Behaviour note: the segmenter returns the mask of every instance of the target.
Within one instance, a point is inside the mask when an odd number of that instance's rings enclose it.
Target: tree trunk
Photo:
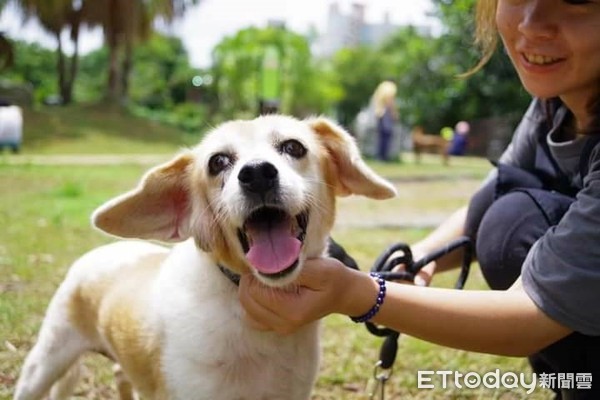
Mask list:
[[[79,52],[78,54],[79,35],[79,31],[81,20],[81,12],[76,11],[72,14],[71,29],[71,38],[74,48],[73,53],[69,60],[69,73],[64,84],[63,91],[64,89],[63,98],[64,104],[69,104],[73,102],[73,90],[78,70]]]
[[[12,44],[6,36],[0,31],[0,71],[4,69],[4,68],[8,68],[12,66],[14,62],[14,49]]]
[[[109,9],[107,14],[108,18],[104,26],[106,41],[108,46],[109,52],[107,100],[112,103],[118,103],[120,94],[120,85],[121,81],[120,76],[119,55],[120,51],[120,45],[122,38],[121,31],[118,20],[119,16],[119,11],[118,0],[109,0],[108,5]]]
[[[121,75],[121,94],[120,99],[123,104],[127,102],[129,98],[129,81],[131,73],[132,67],[133,49],[132,42],[132,38],[127,38],[125,42],[124,55],[122,66]]]
[[[118,45],[115,40],[112,43],[108,42],[109,53],[109,57],[108,86],[107,97],[109,101],[114,101],[118,100],[119,92],[119,61],[118,63],[119,55],[119,50]]]
[[[61,38],[60,31],[54,33],[57,40],[57,59],[58,81],[58,92],[61,98],[61,104],[66,104],[65,93],[66,72],[65,63],[65,58],[62,47],[62,42]]]

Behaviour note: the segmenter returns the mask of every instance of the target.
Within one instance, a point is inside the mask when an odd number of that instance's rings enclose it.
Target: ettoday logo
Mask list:
[[[503,372],[498,369],[482,374],[475,372],[470,372],[464,373],[456,371],[445,370],[439,371],[418,371],[417,380],[417,388],[422,389],[447,388],[451,385],[456,388],[461,389],[465,388],[470,389],[480,388],[482,386],[492,389],[506,388],[507,389],[517,389],[521,388],[525,389],[527,394],[531,394],[537,387],[551,389],[591,389],[592,383],[592,373],[544,373],[537,375],[534,373],[529,374],[510,372]]]
[[[532,393],[537,386],[536,374],[531,374],[528,378],[525,373],[502,372],[498,369],[482,374],[475,372],[470,372],[464,373],[456,371],[445,370],[439,371],[418,371],[417,387],[420,389],[433,389],[439,387],[446,389],[451,383],[455,387],[460,389],[464,388],[473,389],[483,386],[492,389],[507,388],[511,389],[524,388],[527,394]]]

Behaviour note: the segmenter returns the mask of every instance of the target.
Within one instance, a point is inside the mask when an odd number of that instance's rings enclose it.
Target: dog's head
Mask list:
[[[322,253],[334,222],[335,195],[358,194],[377,199],[390,198],[396,193],[394,187],[375,174],[362,160],[352,137],[337,125],[327,119],[319,118],[302,121],[282,116],[265,116],[249,121],[229,121],[210,132],[195,149],[181,154],[166,164],[153,168],[146,174],[137,188],[114,199],[99,208],[92,217],[94,225],[107,233],[122,237],[176,242],[193,237],[200,248],[212,254],[215,261],[238,273],[250,270],[268,285],[284,285],[294,280],[305,259]]]

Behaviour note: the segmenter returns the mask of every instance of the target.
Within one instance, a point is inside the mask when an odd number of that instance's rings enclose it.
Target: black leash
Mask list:
[[[376,260],[371,270],[381,275],[385,280],[401,280],[413,282],[419,271],[427,264],[459,248],[464,247],[464,254],[460,274],[454,287],[456,289],[462,289],[468,277],[473,254],[472,242],[468,237],[464,236],[449,243],[445,246],[425,256],[415,262],[409,245],[405,243],[396,243],[387,248]],[[384,396],[384,385],[391,376],[396,358],[400,333],[392,329],[369,322],[365,322],[365,326],[370,333],[376,336],[385,338],[380,350],[379,359],[375,366],[374,373],[374,386],[368,390],[371,400],[378,392],[382,400]],[[405,270],[400,272],[394,272],[393,268],[399,265],[405,265]],[[395,252],[400,252],[401,255],[391,258]]]

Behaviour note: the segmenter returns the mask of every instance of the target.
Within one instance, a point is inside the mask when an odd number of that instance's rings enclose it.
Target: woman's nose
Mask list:
[[[518,29],[524,36],[530,39],[550,39],[554,37],[558,30],[557,17],[552,5],[546,0],[530,0],[525,2],[522,8],[522,13]]]

